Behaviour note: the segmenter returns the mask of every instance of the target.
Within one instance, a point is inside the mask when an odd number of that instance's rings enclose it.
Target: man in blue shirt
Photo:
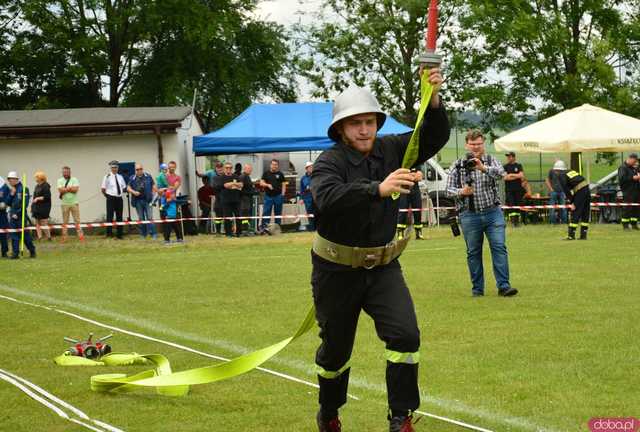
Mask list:
[[[10,190],[8,185],[7,185],[2,177],[0,177],[0,229],[9,229],[9,224],[7,211],[9,200],[10,194]],[[1,252],[3,259],[8,257],[8,239],[7,233],[0,233],[0,242]]]
[[[305,164],[305,175],[302,176],[300,182],[300,190],[299,195],[304,203],[307,215],[313,214],[314,211],[313,206],[313,199],[311,191],[311,175],[313,168],[313,163],[310,161]],[[307,220],[308,220],[307,231],[315,231],[315,223],[313,217],[308,217]]]
[[[29,190],[22,185],[16,172],[12,171],[6,176],[9,184],[10,197],[8,202],[9,208],[9,220],[10,228],[15,229],[24,229],[22,216],[23,206],[23,200],[26,200],[24,204],[24,209],[28,208],[29,200]],[[11,233],[13,255],[10,257],[13,259],[18,259],[20,254],[20,247],[21,231]],[[24,231],[24,242],[30,253],[31,258],[36,258],[36,250],[29,231]]]
[[[144,171],[142,164],[135,164],[135,174],[130,177],[129,183],[127,189],[132,196],[132,202],[137,212],[139,221],[148,221],[152,220],[152,213],[151,204],[154,194],[157,190],[153,177]],[[145,224],[140,225],[140,234],[144,239],[149,233],[153,239],[157,238],[155,223]]]

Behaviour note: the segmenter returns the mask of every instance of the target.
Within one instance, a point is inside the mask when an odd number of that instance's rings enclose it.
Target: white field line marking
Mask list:
[[[23,301],[0,294],[0,298],[27,305],[48,310],[72,317],[92,324],[101,327],[158,343],[174,347],[175,348],[216,360],[228,362],[230,359],[224,357],[211,354],[188,347],[183,345],[149,336],[106,324],[66,311],[53,307],[41,305]],[[273,370],[258,366],[257,370],[295,382],[319,389],[318,384],[314,383]],[[230,348],[231,344],[227,344],[227,348],[237,352],[241,351],[243,353],[250,352],[250,350],[245,348],[240,349],[237,347]],[[24,295],[31,295],[28,293],[12,288],[0,285],[1,288],[19,292]],[[42,297],[51,302],[60,302],[59,300],[40,295],[32,295],[32,297]],[[134,320],[134,323],[148,329],[148,325],[141,324]],[[360,400],[357,396],[349,394],[348,396],[355,400]],[[120,316],[120,319],[131,322],[132,320]],[[79,305],[74,306],[80,309],[84,309]],[[108,311],[103,310],[104,313],[108,315]],[[194,338],[184,337],[188,340]]]
[[[18,289],[0,284],[0,288],[14,293],[44,301],[61,304],[131,323],[140,327],[197,342],[219,347],[242,354],[252,350],[226,341],[213,340],[163,327],[145,320],[140,320],[99,308],[90,306]],[[487,420],[496,421],[523,429],[538,432],[558,432],[558,431],[533,424],[527,419],[496,414],[468,406],[460,402],[438,398],[429,395],[421,394],[422,400],[445,409],[470,415]],[[52,307],[44,306],[20,300],[0,294],[0,298],[32,306],[49,310],[66,315],[110,329],[174,347],[207,357],[225,361],[225,358],[202,352],[188,347],[110,326]],[[379,384],[375,384],[352,375],[349,383],[356,387],[384,394],[386,393],[386,388]],[[269,360],[307,373],[313,373],[313,369],[302,362],[294,360],[287,360],[279,357]],[[262,371],[294,381],[318,388],[316,384],[267,369],[260,368]],[[354,399],[359,400],[354,396],[350,396]]]
[[[43,389],[24,379],[0,368],[0,379],[1,379],[13,385],[22,391],[30,397],[53,411],[58,415],[66,420],[76,423],[84,427],[97,432],[103,432],[107,431],[116,432],[124,432],[124,431],[100,421],[94,420],[90,418],[80,410],[47,392]],[[83,422],[70,416],[63,410],[52,402],[56,402],[68,409],[84,420]],[[95,427],[84,421],[91,421],[102,428]]]

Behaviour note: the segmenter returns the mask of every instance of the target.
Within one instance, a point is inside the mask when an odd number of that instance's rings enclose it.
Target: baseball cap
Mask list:
[[[7,179],[11,179],[11,178],[15,179],[19,179],[18,173],[15,171],[10,171],[7,175]]]
[[[313,162],[309,161],[305,163],[305,168],[310,167],[308,166],[313,166]]]
[[[511,156],[515,157],[517,155],[512,151],[507,153],[506,152],[505,156]]]

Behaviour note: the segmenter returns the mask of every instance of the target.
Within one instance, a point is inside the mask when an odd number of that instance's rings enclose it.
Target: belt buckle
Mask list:
[[[376,265],[377,259],[378,256],[374,254],[367,254],[364,256],[363,263],[363,267],[368,270],[369,270],[373,269]]]

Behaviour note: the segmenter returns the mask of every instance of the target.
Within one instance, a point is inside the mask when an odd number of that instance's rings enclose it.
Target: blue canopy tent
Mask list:
[[[333,103],[286,103],[284,104],[253,104],[241,114],[221,129],[211,133],[195,137],[193,143],[193,152],[198,156],[232,154],[290,152],[328,149],[335,143],[327,137],[327,129],[331,123]],[[411,129],[388,116],[386,121],[379,134],[383,135],[408,133]]]

